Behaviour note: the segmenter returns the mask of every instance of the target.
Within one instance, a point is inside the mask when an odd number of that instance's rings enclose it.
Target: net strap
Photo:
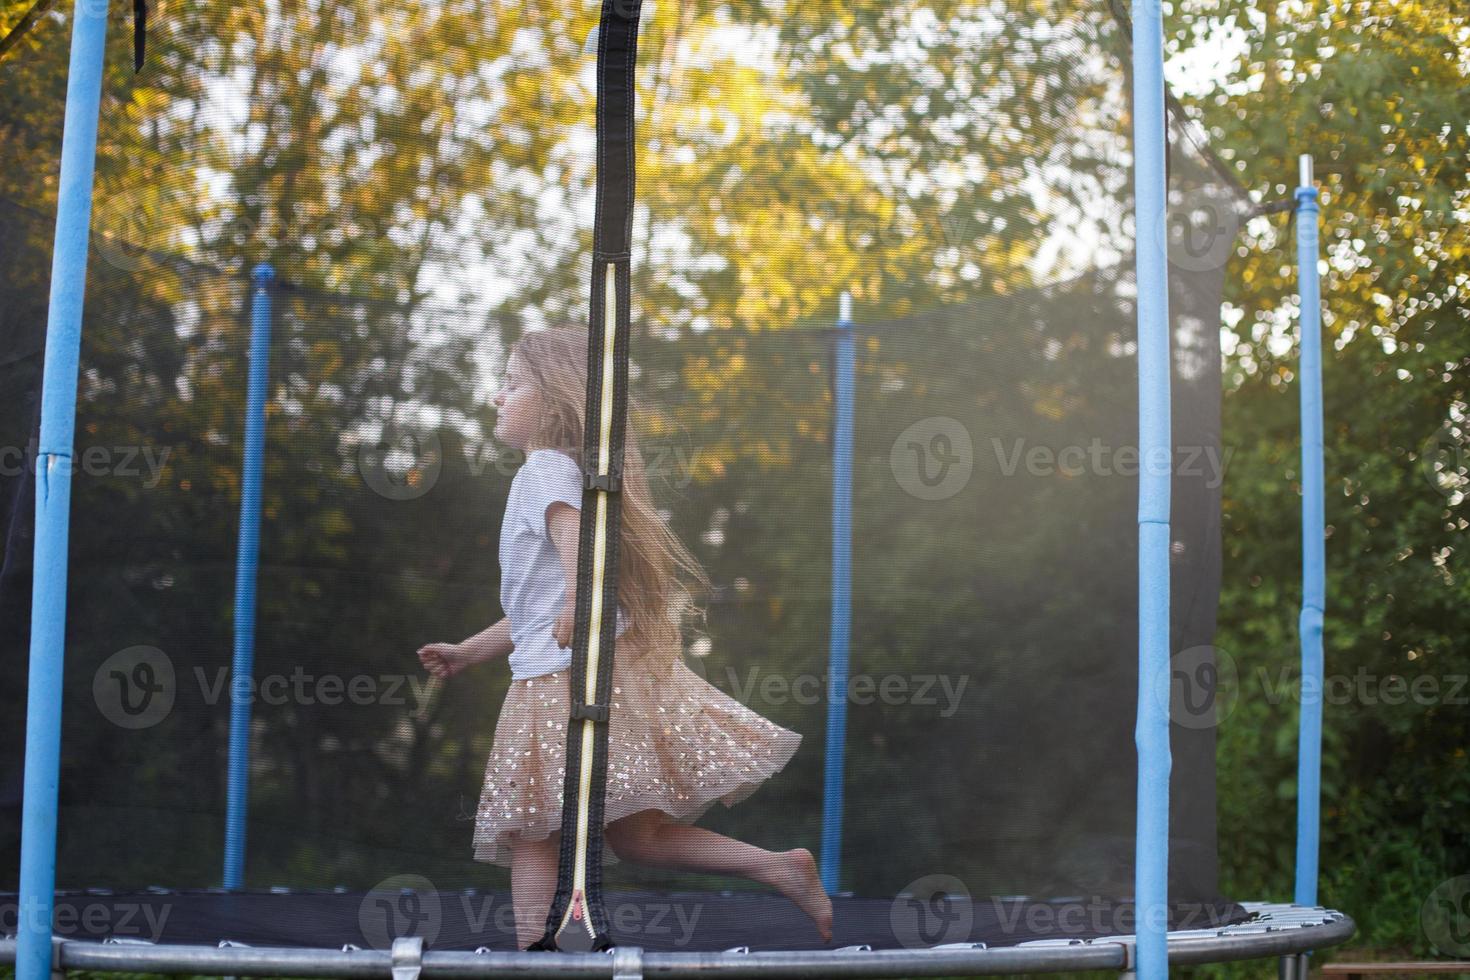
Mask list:
[[[601,882],[609,714],[618,607],[617,573],[622,465],[627,408],[631,225],[633,212],[635,165],[634,75],[641,0],[603,0],[598,31],[596,133],[596,200],[587,359],[588,372],[582,463],[585,475],[578,544],[577,581],[570,688],[572,707],[568,728],[557,889],[547,916],[545,934],[530,949],[609,949],[612,945]]]
[[[11,49],[17,45],[55,4],[55,0],[36,0],[16,24],[0,38],[0,57],[4,57]],[[133,51],[135,72],[141,71],[145,56],[147,16],[147,0],[133,0],[134,24]]]

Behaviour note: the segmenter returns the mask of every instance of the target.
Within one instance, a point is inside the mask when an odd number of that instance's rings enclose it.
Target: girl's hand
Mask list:
[[[566,648],[571,646],[575,617],[575,599],[569,596],[553,627],[553,637],[560,647]]]
[[[472,664],[472,659],[458,644],[446,643],[432,643],[420,648],[417,653],[422,664],[432,676],[442,679],[448,679]]]

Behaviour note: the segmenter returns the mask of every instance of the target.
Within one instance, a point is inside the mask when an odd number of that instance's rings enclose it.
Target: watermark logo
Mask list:
[[[210,671],[200,664],[181,672],[169,656],[157,648],[145,645],[130,647],[113,654],[99,666],[93,677],[93,697],[100,713],[116,726],[133,731],[153,727],[168,717],[182,694],[197,695],[198,703],[212,707],[227,701],[231,704],[252,704],[338,707],[342,705],[403,707],[411,717],[424,718],[437,692],[425,676],[418,674],[312,674],[298,663],[289,673],[233,674],[229,667],[217,667]]]
[[[1470,956],[1470,875],[1462,875],[1442,883],[1432,891],[1421,907],[1420,914],[1421,926],[1425,935],[1441,955],[1464,957]]]
[[[1225,189],[1214,185],[1206,185],[1185,193],[1168,208],[1163,237],[1169,263],[1182,270],[1200,272],[1222,269],[1229,260],[1241,227],[1242,215],[1238,203]]]
[[[970,893],[962,881],[950,875],[936,874],[919,878],[905,887],[890,905],[890,924],[896,939],[906,948],[923,948],[968,940],[974,923],[974,910]]]
[[[402,874],[384,879],[370,889],[359,905],[358,924],[364,941],[374,949],[389,949],[396,938],[422,936],[426,946],[430,946],[438,936],[443,924],[443,912],[440,896],[430,880],[420,875]]]
[[[160,723],[171,712],[177,693],[176,675],[171,659],[156,647],[140,645],[118,651],[102,663],[93,676],[93,696],[100,713],[118,727],[130,730],[144,729]]]
[[[388,426],[376,442],[364,444],[359,453],[359,470],[365,484],[376,493],[389,500],[402,501],[417,499],[428,493],[437,483],[443,468],[443,446],[438,430],[396,426]]]
[[[1034,443],[1023,437],[1007,439],[990,437],[989,445],[997,472],[1004,478],[1020,477],[1047,478],[1171,476],[1199,481],[1210,490],[1221,486],[1235,449],[1209,445],[1154,446],[1143,452],[1137,446],[1107,444],[1101,438],[1059,446]],[[890,465],[896,482],[911,496],[930,501],[948,499],[963,490],[972,476],[976,461],[973,439],[964,424],[951,417],[930,417],[916,422],[899,434],[890,451]]]
[[[945,416],[923,418],[907,427],[895,440],[890,453],[890,468],[899,486],[912,496],[925,501],[937,501],[951,498],[963,490],[970,480],[974,466],[974,446],[969,431],[959,420]]]
[[[309,673],[298,663],[289,674],[271,673],[260,675],[233,674],[224,667],[217,668],[211,677],[202,666],[195,666],[192,672],[204,704],[212,706],[220,703],[227,686],[230,702],[244,704],[257,701],[270,706],[294,705],[335,707],[341,705],[363,706],[382,705],[407,708],[413,702],[412,716],[422,718],[434,695],[434,689],[425,675]]]
[[[106,264],[124,272],[137,272],[158,265],[152,254],[166,252],[166,242],[160,241],[160,215],[179,214],[184,203],[180,195],[165,183],[147,182],[138,186],[99,197],[93,219],[92,245]]]
[[[1155,685],[1154,690],[1160,701],[1168,700],[1161,705],[1169,714],[1172,722],[1182,728],[1199,730],[1213,728],[1222,723],[1232,714],[1239,700],[1240,687],[1238,669],[1234,658],[1228,652],[1209,645],[1201,645],[1180,650],[1172,656],[1169,665],[1169,684]]]
[[[1439,428],[1421,447],[1419,453],[1419,464],[1425,479],[1438,493],[1452,500],[1458,499],[1465,491],[1470,481],[1470,452],[1457,430],[1448,423]]]

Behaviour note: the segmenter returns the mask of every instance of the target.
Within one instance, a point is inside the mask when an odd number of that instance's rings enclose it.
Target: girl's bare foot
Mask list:
[[[832,904],[822,884],[814,857],[803,847],[779,853],[782,864],[782,870],[774,884],[779,891],[799,906],[814,922],[824,942],[831,942],[833,917]]]

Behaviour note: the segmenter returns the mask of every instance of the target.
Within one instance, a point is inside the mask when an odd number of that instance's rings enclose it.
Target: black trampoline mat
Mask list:
[[[95,890],[57,892],[53,924],[63,939],[100,940],[111,937],[177,944],[216,946],[222,939],[254,946],[326,948],[387,948],[397,936],[422,936],[431,950],[516,949],[510,892],[477,890],[456,891],[172,891],[161,889],[132,892]],[[1134,932],[1132,903],[1102,898],[1031,899],[1017,896],[982,900],[834,897],[834,939],[825,945],[808,919],[784,896],[752,892],[611,892],[607,904],[615,943],[663,952],[720,951],[743,946],[754,950],[812,950],[864,944],[876,949],[925,947],[958,942],[982,942],[994,947],[1048,939],[1081,939]],[[1247,920],[1247,911],[1231,901],[1171,905],[1169,930],[1205,929]],[[15,933],[18,903],[14,893],[0,893],[0,931]]]

